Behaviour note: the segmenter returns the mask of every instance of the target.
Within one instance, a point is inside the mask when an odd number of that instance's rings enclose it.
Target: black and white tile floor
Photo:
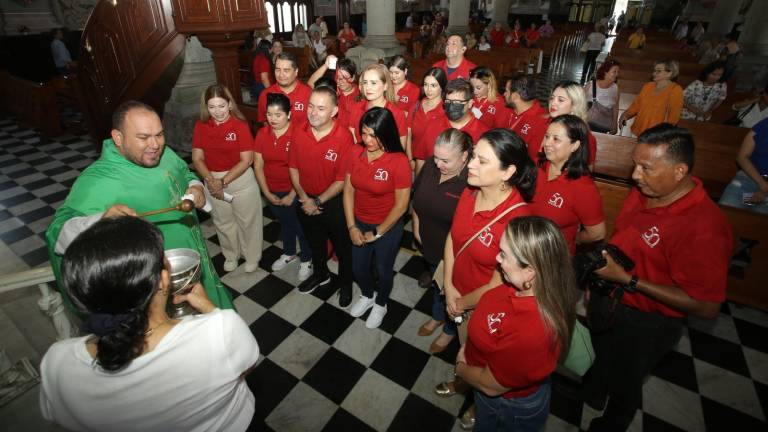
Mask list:
[[[430,313],[432,293],[417,286],[416,279],[421,269],[420,259],[408,247],[412,236],[407,232],[395,265],[395,285],[386,318],[378,330],[365,329],[364,318],[356,319],[338,307],[337,297],[325,291],[301,296],[294,287],[298,283],[295,265],[276,273],[269,271],[271,263],[280,255],[279,227],[265,211],[265,247],[260,270],[246,275],[241,268],[226,275],[222,269],[223,261],[210,218],[203,216],[203,227],[215,265],[234,296],[237,309],[250,326],[259,343],[264,357],[247,380],[257,399],[254,430],[295,431],[444,431],[459,430],[457,416],[465,409],[463,396],[442,400],[431,391],[436,384],[452,376],[452,363],[458,347],[455,342],[442,354],[434,356],[426,352],[433,337],[420,337],[415,334]],[[645,383],[642,406],[631,427],[631,431],[709,430],[768,431],[768,314],[727,302],[718,318],[712,321],[691,320],[679,345]],[[0,240],[29,268],[47,263],[43,233],[76,177],[97,155],[87,136],[65,135],[54,141],[42,142],[36,132],[19,127],[13,118],[0,118]],[[554,391],[546,431],[577,431],[585,429],[597,412]]]

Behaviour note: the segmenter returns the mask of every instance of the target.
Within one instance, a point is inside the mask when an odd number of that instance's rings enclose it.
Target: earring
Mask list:
[[[506,181],[503,181],[501,184],[501,191],[505,191],[508,190],[509,187]]]
[[[532,282],[530,281],[526,281],[523,283],[523,287],[526,291],[532,289]]]

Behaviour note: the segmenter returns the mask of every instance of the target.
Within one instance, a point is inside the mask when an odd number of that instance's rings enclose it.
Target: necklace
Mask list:
[[[171,321],[168,317],[166,320],[147,330],[144,334],[145,336],[149,336],[157,329],[167,323]]]

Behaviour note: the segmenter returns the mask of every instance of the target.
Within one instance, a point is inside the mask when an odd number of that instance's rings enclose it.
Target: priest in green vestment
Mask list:
[[[56,278],[60,281],[60,260],[66,248],[77,235],[103,217],[135,216],[142,212],[176,206],[185,195],[193,195],[196,209],[206,204],[202,184],[189,169],[186,163],[169,148],[165,148],[162,123],[159,117],[151,107],[137,101],[130,101],[120,105],[113,116],[111,138],[104,141],[101,157],[82,172],[73,185],[67,199],[57,211],[51,224],[45,233],[50,259]],[[219,279],[213,266],[195,212],[171,211],[145,217],[160,229],[164,236],[166,249],[190,248],[198,251],[201,257],[202,282],[211,301],[220,308],[233,308],[232,298]],[[62,292],[68,305],[73,306],[67,294]]]

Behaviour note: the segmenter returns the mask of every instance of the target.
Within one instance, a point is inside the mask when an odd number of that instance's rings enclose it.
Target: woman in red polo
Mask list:
[[[281,93],[271,93],[266,96],[266,113],[267,125],[258,130],[254,143],[254,170],[257,181],[272,213],[277,219],[280,225],[283,253],[271,266],[272,271],[280,271],[300,257],[297,276],[300,282],[306,280],[312,273],[311,248],[304,234],[297,215],[298,199],[290,181],[288,164],[290,147],[293,139],[293,126],[290,120],[291,105],[289,97]],[[296,242],[300,244],[300,252],[297,257]]]
[[[531,214],[525,202],[533,197],[536,180],[536,167],[528,155],[524,141],[513,132],[502,128],[490,130],[483,134],[473,149],[473,155],[468,165],[468,187],[463,192],[457,206],[449,235],[446,240],[444,260],[444,289],[448,314],[452,319],[474,309],[483,294],[501,283],[501,275],[497,270],[496,259],[502,234],[508,222],[516,217]],[[438,395],[448,397],[467,388],[464,382],[458,380],[439,384],[435,390]],[[462,421],[466,425],[471,423],[471,409]],[[483,228],[506,211],[506,213],[487,228]],[[471,239],[468,246],[459,254],[460,249]],[[481,234],[471,238],[482,229]]]
[[[489,128],[492,128],[498,122],[497,118],[506,118],[508,110],[506,106],[504,97],[498,93],[498,83],[492,71],[488,68],[484,66],[479,66],[470,71],[470,83],[472,86],[474,96],[472,110],[474,116]]]
[[[355,105],[365,104],[367,101],[361,101],[360,92],[358,84],[357,68],[354,62],[348,58],[340,59],[333,55],[328,55],[323,63],[310,77],[307,82],[310,87],[314,88],[316,83],[328,73],[331,65],[335,64],[335,69],[334,80],[336,84],[337,101],[338,113],[336,119],[341,126],[348,128],[350,120],[350,114]]]
[[[381,64],[375,63],[366,67],[360,75],[360,89],[362,98],[366,103],[353,106],[350,115],[349,127],[357,144],[361,141],[360,133],[358,128],[361,120],[366,111],[374,107],[378,107],[387,108],[393,116],[396,124],[397,132],[401,142],[401,147],[406,148],[407,128],[406,117],[404,111],[396,105],[397,101],[394,88],[387,68]]]
[[[386,64],[395,92],[398,107],[404,111],[407,116],[413,110],[419,100],[420,91],[419,87],[407,79],[409,67],[408,61],[401,55],[394,55]]]
[[[408,138],[406,148],[406,152],[410,160],[413,160],[413,143],[419,142],[430,124],[438,122],[443,122],[447,121],[443,107],[443,103],[445,88],[447,84],[447,77],[443,69],[434,67],[427,70],[422,81],[422,87],[419,101],[408,117]],[[424,164],[424,160],[415,160],[415,170],[417,176]]]
[[[514,218],[507,226],[500,242],[500,252],[497,259],[505,282],[486,292],[478,304],[469,322],[468,341],[458,352],[455,373],[474,388],[475,402],[477,408],[475,431],[541,431],[549,415],[549,404],[551,392],[550,375],[554,370],[561,354],[568,351],[575,318],[576,284],[565,240],[555,224],[544,218],[532,216]]]
[[[588,122],[588,111],[586,98],[584,90],[581,85],[573,81],[561,81],[554,86],[549,99],[549,105],[548,109],[551,118],[566,114],[573,114],[580,118],[585,122]],[[597,146],[597,141],[592,132],[588,130],[589,167],[593,169],[595,161]],[[538,160],[538,155],[541,149],[541,145],[536,148],[529,148],[529,153],[534,160]]]
[[[195,169],[206,185],[207,199],[213,207],[212,216],[225,260],[224,270],[228,272],[235,270],[241,253],[245,259],[245,272],[254,272],[258,267],[262,250],[262,205],[260,191],[251,168],[253,160],[252,136],[248,125],[228,89],[218,84],[207,88],[200,98],[200,119],[194,127],[192,158]]]
[[[387,108],[374,107],[366,112],[360,122],[359,129],[363,149],[356,150],[349,156],[343,194],[344,212],[352,245],[352,265],[354,277],[360,287],[362,293],[349,312],[354,317],[359,317],[372,308],[366,322],[366,328],[373,329],[379,327],[387,311],[387,305],[393,282],[393,269],[403,232],[403,215],[408,207],[412,176],[408,159],[397,136],[394,117]],[[378,282],[374,280],[371,270],[374,261],[378,272]]]
[[[537,177],[536,192],[530,206],[532,214],[548,218],[556,223],[562,230],[571,254],[574,255],[576,243],[588,243],[602,240],[606,234],[601,196],[591,177],[588,166],[588,147],[582,144],[588,141],[588,128],[585,122],[575,115],[567,114],[553,118],[548,128],[543,143],[543,151],[538,162],[539,169]]]

